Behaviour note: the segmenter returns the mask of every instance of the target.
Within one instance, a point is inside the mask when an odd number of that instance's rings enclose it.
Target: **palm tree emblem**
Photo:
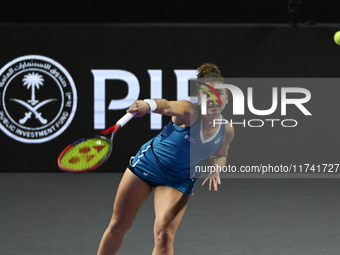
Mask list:
[[[39,120],[41,124],[45,124],[48,122],[47,119],[43,118],[41,112],[38,112],[38,109],[46,104],[57,100],[55,99],[47,99],[43,101],[38,104],[39,100],[36,100],[35,95],[35,89],[39,89],[40,86],[43,86],[43,82],[44,82],[43,76],[37,73],[32,72],[25,75],[22,81],[24,86],[27,86],[27,90],[31,88],[31,99],[26,102],[22,100],[18,99],[9,99],[25,107],[28,111],[29,112],[25,112],[25,116],[21,119],[19,121],[20,124],[25,124],[29,118],[30,120],[32,116],[33,113],[35,117],[35,118]]]
[[[40,74],[32,72],[24,76],[23,80],[24,84],[22,85],[27,86],[27,90],[31,88],[31,100],[28,100],[28,104],[29,103],[33,106],[37,104],[40,101],[35,99],[35,89],[39,89],[39,86],[43,86],[44,79],[43,78]]]

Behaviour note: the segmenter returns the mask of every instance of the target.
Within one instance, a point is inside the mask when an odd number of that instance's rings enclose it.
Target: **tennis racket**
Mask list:
[[[112,150],[113,139],[118,130],[121,128],[135,116],[131,113],[127,113],[112,126],[99,134],[89,138],[83,138],[67,146],[61,153],[58,158],[58,164],[59,168],[63,171],[77,173],[89,172],[94,170],[100,166],[110,157]],[[105,136],[111,134],[111,139]]]

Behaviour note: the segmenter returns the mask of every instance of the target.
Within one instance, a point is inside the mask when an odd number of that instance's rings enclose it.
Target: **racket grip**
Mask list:
[[[120,126],[121,127],[122,127],[133,118],[135,114],[130,113],[126,113],[122,118],[118,120],[116,124]]]

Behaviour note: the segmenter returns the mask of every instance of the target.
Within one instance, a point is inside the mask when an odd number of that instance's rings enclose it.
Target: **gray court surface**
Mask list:
[[[198,181],[175,239],[175,254],[272,255],[314,255],[339,254],[340,248],[339,238],[340,234],[340,179],[223,179],[219,192],[208,192],[207,187],[201,187],[202,179]],[[0,173],[0,255],[78,255],[95,254],[101,238],[111,216],[115,193],[122,173],[97,173],[79,174],[57,173]],[[153,246],[153,222],[154,216],[152,195],[140,210],[132,227],[127,233],[122,248],[117,254],[151,254]]]

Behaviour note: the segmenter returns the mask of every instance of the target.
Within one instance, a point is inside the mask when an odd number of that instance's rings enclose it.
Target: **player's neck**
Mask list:
[[[218,119],[220,119],[220,115],[203,115],[202,118],[202,122],[203,128],[212,129],[213,129],[219,126],[221,124],[217,124],[220,123],[215,121]]]

